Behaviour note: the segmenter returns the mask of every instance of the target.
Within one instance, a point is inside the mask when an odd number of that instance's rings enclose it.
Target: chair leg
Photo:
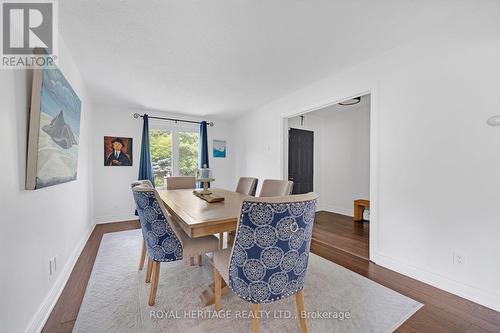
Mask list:
[[[253,319],[253,333],[258,333],[259,331],[259,321],[260,317],[259,308],[260,307],[259,304],[254,304],[252,305]]]
[[[193,266],[194,266],[194,257],[190,257],[190,265]]]
[[[153,260],[148,255],[148,261],[146,274],[146,278],[145,282],[148,283],[152,282],[151,281],[151,277],[153,265]]]
[[[224,245],[224,233],[219,233],[219,249],[223,249]]]
[[[202,265],[202,255],[198,255],[198,266],[201,267]]]
[[[298,315],[300,322],[301,332],[304,333],[308,333],[307,323],[305,315],[306,315],[305,311],[304,298],[303,289],[296,294],[296,303],[298,314]]]
[[[144,265],[145,261],[146,253],[146,246],[145,241],[143,238],[141,254],[139,265],[139,270],[143,270]]]
[[[221,310],[221,306],[222,286],[222,278],[220,274],[216,268],[215,267],[213,268],[214,272],[214,284],[215,303],[215,308],[216,312]]]
[[[151,287],[149,302],[150,307],[151,306],[155,305],[157,292],[159,279],[160,269],[160,262],[154,261],[153,264],[153,279]]]

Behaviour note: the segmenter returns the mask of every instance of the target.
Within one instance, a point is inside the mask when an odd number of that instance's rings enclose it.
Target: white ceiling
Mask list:
[[[241,112],[251,110],[344,68],[374,56],[429,31],[452,15],[458,2],[451,0],[383,0],[334,0],[330,1],[298,0],[212,0],[189,1],[183,0],[158,1],[106,0],[60,0],[59,5],[60,31],[86,82],[91,96],[96,103],[127,108],[142,108],[196,115],[216,115],[233,116]]]

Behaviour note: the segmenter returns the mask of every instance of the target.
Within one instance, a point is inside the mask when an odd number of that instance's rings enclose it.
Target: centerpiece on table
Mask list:
[[[210,203],[223,201],[225,197],[220,197],[213,195],[212,191],[210,191],[209,186],[210,182],[214,181],[212,170],[208,168],[205,163],[202,168],[197,169],[197,181],[203,183],[203,190],[193,190],[193,194]]]

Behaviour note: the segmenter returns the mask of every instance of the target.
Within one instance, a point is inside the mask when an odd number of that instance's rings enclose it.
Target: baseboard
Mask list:
[[[433,286],[487,307],[500,312],[500,295],[492,291],[488,291],[464,284],[460,282],[438,274],[414,266],[396,259],[394,259],[384,255],[374,253],[370,256],[372,261],[379,265]]]
[[[102,224],[118,222],[136,220],[139,218],[132,213],[131,214],[121,215],[106,216],[96,217],[95,219],[95,223],[98,224]]]
[[[329,205],[321,205],[321,210],[325,210],[326,211],[335,213],[348,216],[354,216],[353,212],[353,208],[345,208]]]
[[[90,226],[86,234],[81,239],[69,257],[64,267],[49,293],[44,300],[33,318],[25,330],[26,333],[37,333],[41,331],[60,296],[80,255],[94,229],[95,224]]]

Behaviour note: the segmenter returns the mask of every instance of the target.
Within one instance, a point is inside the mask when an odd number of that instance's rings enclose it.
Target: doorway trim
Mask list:
[[[288,119],[303,114],[319,110],[352,98],[365,95],[370,94],[370,219],[369,248],[369,260],[375,262],[378,253],[379,235],[379,147],[378,140],[379,136],[378,129],[379,110],[378,109],[378,100],[379,96],[377,87],[371,86],[364,89],[354,89],[340,96],[333,97],[328,100],[305,109],[291,111],[281,115],[281,121],[282,125],[280,131],[281,148],[280,159],[281,179],[288,179]]]

